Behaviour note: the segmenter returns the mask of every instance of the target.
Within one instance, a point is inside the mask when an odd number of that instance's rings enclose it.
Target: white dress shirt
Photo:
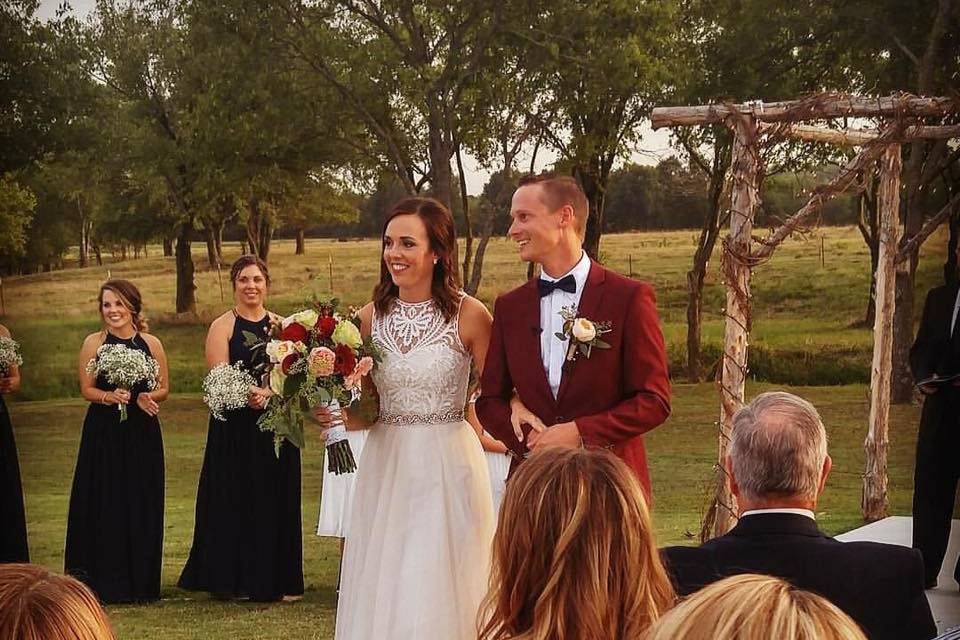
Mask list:
[[[589,274],[591,263],[585,251],[575,266],[567,273],[558,278],[552,278],[542,271],[539,278],[554,282],[572,274],[576,284],[576,292],[570,293],[557,289],[540,299],[541,353],[543,364],[553,396],[557,397],[562,375],[562,369],[568,345],[567,341],[561,341],[555,334],[562,331],[564,322],[560,314],[561,309],[565,307],[578,307]]]
[[[815,515],[811,510],[796,508],[769,508],[767,509],[758,509],[746,511],[740,514],[740,518],[750,515],[766,514],[783,513],[799,515],[805,516],[813,520],[816,520]]]

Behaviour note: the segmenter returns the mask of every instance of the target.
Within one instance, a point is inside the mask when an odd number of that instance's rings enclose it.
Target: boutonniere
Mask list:
[[[593,348],[604,349],[610,349],[611,345],[599,338],[612,330],[609,321],[593,321],[577,315],[577,309],[573,307],[565,307],[561,309],[560,314],[564,321],[562,331],[555,334],[560,340],[569,341],[567,352],[565,360],[570,363],[580,355],[590,358]]]

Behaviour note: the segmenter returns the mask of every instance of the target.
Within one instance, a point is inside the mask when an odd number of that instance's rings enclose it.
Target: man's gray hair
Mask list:
[[[811,403],[795,395],[784,392],[768,392],[760,395],[739,410],[733,417],[731,440],[728,453],[735,478],[741,494],[750,499],[777,497],[793,497],[816,498],[824,462],[827,455],[827,435],[820,416]]]

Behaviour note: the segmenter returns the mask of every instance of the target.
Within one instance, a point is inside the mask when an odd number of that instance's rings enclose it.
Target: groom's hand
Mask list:
[[[557,446],[567,448],[580,448],[582,445],[582,440],[577,426],[575,421],[559,423],[539,432],[535,431],[530,433],[528,437],[527,444],[531,451],[535,452],[540,449],[553,446]]]

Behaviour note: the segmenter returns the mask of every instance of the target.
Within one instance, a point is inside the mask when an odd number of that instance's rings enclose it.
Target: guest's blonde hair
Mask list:
[[[34,564],[0,564],[0,638],[7,640],[114,640],[115,637],[108,619],[97,599],[87,587],[72,577],[54,573]]]
[[[749,574],[742,574],[718,581],[695,593],[666,614],[649,629],[643,640],[699,640],[703,638],[714,640],[768,640],[772,638],[781,638],[793,640],[866,640],[865,635],[851,618],[823,597],[797,588],[780,578]]]
[[[493,546],[493,559],[489,590],[481,607],[479,640],[523,639],[528,640],[634,640],[673,603],[675,595],[655,545],[648,508],[640,485],[632,471],[619,459],[605,450],[573,450],[553,448],[534,454],[508,482]]]

